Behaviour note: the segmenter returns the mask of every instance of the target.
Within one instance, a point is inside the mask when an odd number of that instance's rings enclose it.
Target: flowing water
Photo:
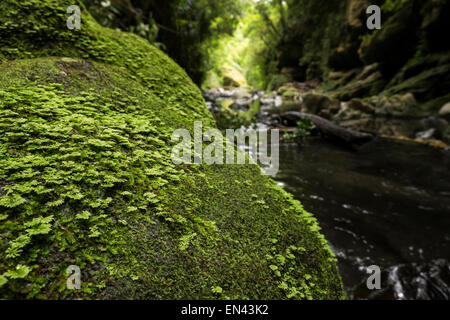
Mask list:
[[[350,150],[324,140],[312,139],[301,146],[294,144],[285,144],[280,147],[280,170],[275,179],[317,217],[322,230],[338,259],[338,264],[348,296],[354,299],[450,299],[450,152],[412,143],[378,139],[358,150]],[[235,99],[238,107],[247,99],[247,104],[257,98],[261,99],[261,111],[257,119],[265,123],[273,110],[276,114],[285,111],[279,96],[260,93],[242,100],[242,89],[231,90],[215,89],[204,93],[212,114],[220,113],[221,108],[220,101],[231,98]],[[381,268],[381,290],[368,290],[367,285],[367,268],[373,264]],[[265,128],[262,123],[256,127]]]
[[[305,208],[316,216],[328,241],[338,259],[338,264],[349,298],[361,299],[450,299],[450,210],[450,153],[421,145],[402,142],[395,142],[380,139],[355,152],[321,140],[310,140],[304,145],[289,144],[280,146],[280,171],[275,180],[301,201]],[[369,276],[366,268],[372,265],[378,265],[382,271],[382,290],[371,291],[367,289],[366,281]]]

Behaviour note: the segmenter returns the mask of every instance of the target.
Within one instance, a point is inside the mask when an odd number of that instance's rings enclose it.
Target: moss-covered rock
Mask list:
[[[339,100],[330,98],[326,95],[322,94],[308,93],[303,97],[303,101],[302,110],[305,112],[313,114],[318,114],[320,115],[322,111],[328,111],[333,114],[339,110],[340,104]]]
[[[225,68],[223,78],[223,83],[224,87],[231,88],[242,88],[247,87],[247,82],[245,77],[240,71],[235,69],[236,68]]]
[[[316,220],[272,180],[260,174],[260,168],[254,165],[206,166],[175,166],[170,159],[172,131],[179,128],[192,129],[194,121],[202,120],[204,129],[215,126],[198,89],[181,69],[168,57],[137,36],[101,28],[83,9],[81,30],[68,30],[66,9],[76,0],[1,0],[0,5],[0,245],[0,298],[100,298],[191,299],[203,298],[266,299],[335,299],[344,297],[342,283],[336,268],[335,259],[319,230]],[[67,290],[65,270],[70,264],[81,267],[82,290]]]
[[[348,107],[351,109],[362,112],[363,113],[370,114],[374,114],[375,112],[375,108],[370,104],[365,101],[362,100],[357,98],[354,98],[348,102]]]
[[[375,112],[377,115],[381,115],[399,117],[412,117],[417,116],[417,101],[412,93],[407,93],[403,95],[394,95],[389,97],[383,96],[374,96],[367,99],[375,108]]]
[[[347,6],[346,17],[348,25],[353,26],[351,27],[359,28],[363,26],[364,24],[363,14],[364,14],[367,8],[370,4],[371,3],[367,0],[348,0]]]
[[[332,94],[338,98],[344,100],[349,100],[352,98],[358,97],[360,98],[376,94],[383,88],[386,82],[383,78],[381,73],[376,69],[370,69],[368,73],[366,69],[371,66],[367,66],[351,81],[345,85],[339,88],[336,93]]]

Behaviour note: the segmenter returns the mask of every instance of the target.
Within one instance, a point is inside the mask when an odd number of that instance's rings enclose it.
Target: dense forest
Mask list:
[[[445,35],[450,29],[450,0],[1,0],[0,13],[0,299],[199,299],[218,300],[450,299],[450,171],[450,44]],[[265,143],[260,132],[271,132],[271,168],[277,172],[268,175],[263,163],[253,162],[252,133],[257,147]],[[382,283],[374,289],[365,281],[374,266],[382,271]],[[229,141],[228,131],[244,133],[243,145]],[[186,162],[174,161],[174,152],[180,147]],[[180,132],[189,137],[177,146]],[[218,152],[226,144],[227,155]],[[208,151],[215,161],[205,160]]]

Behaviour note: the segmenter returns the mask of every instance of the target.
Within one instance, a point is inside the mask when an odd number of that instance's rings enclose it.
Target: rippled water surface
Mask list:
[[[280,146],[280,170],[276,180],[301,201],[305,208],[316,216],[330,245],[338,258],[340,271],[349,296],[355,298],[412,299],[450,299],[450,213],[450,156],[447,152],[416,144],[378,140],[358,151],[353,151],[320,140],[311,140],[303,146],[285,145]],[[364,280],[368,277],[365,268],[371,265],[379,265],[382,270],[383,290],[375,292],[367,290]]]

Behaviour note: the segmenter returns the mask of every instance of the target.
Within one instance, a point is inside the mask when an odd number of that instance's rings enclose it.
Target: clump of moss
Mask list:
[[[43,298],[54,299],[79,298],[195,299],[199,298],[268,299],[332,299],[344,297],[342,283],[336,268],[335,259],[319,230],[316,220],[274,182],[260,173],[260,168],[255,165],[225,166],[189,165],[175,166],[169,157],[172,148],[171,133],[178,128],[192,129],[194,121],[201,120],[205,129],[215,126],[198,89],[181,69],[164,54],[136,36],[99,27],[83,10],[82,30],[65,30],[66,8],[74,1],[56,0],[3,1],[0,4],[0,177],[0,297],[5,298]],[[82,290],[67,290],[65,269],[70,265],[81,266]]]

